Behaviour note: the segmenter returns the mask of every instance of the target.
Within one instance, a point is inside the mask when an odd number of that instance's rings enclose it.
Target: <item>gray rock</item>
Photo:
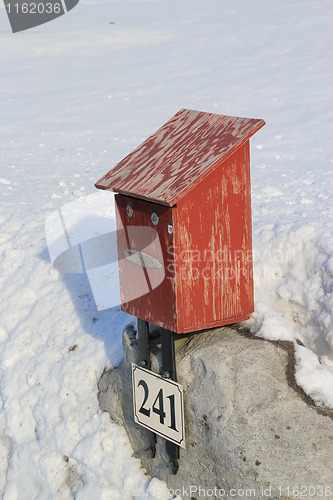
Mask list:
[[[215,490],[213,496],[219,498],[218,488],[235,498],[245,497],[294,498],[298,496],[296,488],[302,488],[302,498],[321,497],[319,487],[331,487],[333,493],[333,436],[332,411],[316,407],[312,401],[296,384],[294,376],[294,344],[287,342],[271,342],[253,337],[238,325],[231,327],[224,327],[188,336],[179,336],[176,342],[177,381],[183,385],[185,412],[186,449],[180,449],[179,470],[175,476],[171,472],[165,452],[165,441],[157,436],[156,456],[152,459],[153,447],[152,434],[133,422],[133,414],[131,378],[131,362],[138,362],[136,333],[129,327],[125,328],[123,337],[124,359],[119,367],[103,373],[99,385],[99,400],[101,409],[110,413],[112,420],[126,427],[135,455],[139,457],[147,473],[165,481],[170,489],[179,489],[183,497],[200,498],[198,488]],[[152,370],[158,372],[161,364],[160,346],[156,341],[152,348]]]

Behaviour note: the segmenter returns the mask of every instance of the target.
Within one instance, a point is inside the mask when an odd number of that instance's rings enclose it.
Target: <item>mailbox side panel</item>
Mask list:
[[[230,158],[223,162],[199,184],[194,187],[185,198],[178,203],[178,219],[179,253],[177,263],[177,269],[181,291],[182,332],[189,332],[240,321],[248,318],[253,309],[253,283],[251,205],[249,141],[235,151]]]
[[[132,315],[157,325],[173,331],[178,331],[176,308],[176,279],[173,267],[174,249],[174,229],[175,209],[119,194],[116,197],[117,240],[121,301],[122,310]],[[158,215],[154,219],[156,226],[152,221],[152,214]]]

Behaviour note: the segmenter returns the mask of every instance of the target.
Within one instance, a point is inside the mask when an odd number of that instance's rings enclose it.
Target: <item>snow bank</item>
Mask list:
[[[249,322],[251,331],[258,336],[272,340],[290,340],[295,342],[297,359],[296,370],[296,380],[317,403],[333,407],[333,330],[333,233],[324,221],[315,221],[295,227],[291,224],[282,224],[258,226],[254,230],[255,312]],[[297,339],[306,347],[297,346]]]

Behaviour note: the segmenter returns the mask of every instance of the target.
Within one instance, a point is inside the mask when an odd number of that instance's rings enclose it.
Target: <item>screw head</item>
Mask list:
[[[155,212],[151,214],[151,222],[156,226],[159,222],[159,218],[158,216]]]
[[[133,209],[131,205],[127,205],[126,209],[126,213],[128,217],[132,217],[133,215]]]

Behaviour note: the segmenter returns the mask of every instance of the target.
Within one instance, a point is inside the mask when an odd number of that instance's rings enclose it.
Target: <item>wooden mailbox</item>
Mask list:
[[[116,190],[117,222],[117,238],[122,309],[139,318],[177,333],[185,333],[233,323],[247,319],[253,310],[253,280],[251,226],[251,199],[249,138],[265,124],[264,120],[220,115],[183,109],[172,118],[96,183],[96,188]]]

